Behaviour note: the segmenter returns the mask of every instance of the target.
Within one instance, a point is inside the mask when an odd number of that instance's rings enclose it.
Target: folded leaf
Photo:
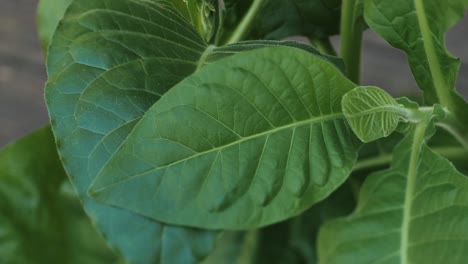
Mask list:
[[[99,174],[90,190],[91,195],[101,201],[131,210],[160,221],[176,224],[215,229],[243,229],[262,226],[283,220],[298,214],[329,195],[347,178],[355,162],[359,145],[344,119],[341,109],[341,97],[355,86],[336,67],[321,58],[301,50],[282,47],[275,47],[241,53],[206,66],[174,87],[150,109]]]
[[[428,104],[440,103],[458,115],[462,121],[468,114],[468,105],[464,100],[454,89],[460,63],[458,59],[453,58],[445,48],[444,36],[448,29],[456,23],[463,17],[464,11],[468,6],[468,0],[449,0],[445,1],[433,0],[397,0],[393,1],[379,0],[365,0],[365,18],[369,26],[393,46],[406,52],[411,69],[419,86],[424,92],[424,97]]]
[[[319,259],[321,264],[376,263],[403,263],[464,264],[468,258],[468,208],[468,178],[458,172],[449,161],[431,151],[424,142],[425,126],[418,125],[413,134],[409,134],[394,151],[394,160],[391,169],[371,175],[366,181],[361,191],[357,209],[351,216],[328,223],[322,229],[319,236]]]
[[[370,142],[380,138],[389,136],[397,127],[400,120],[401,114],[405,112],[404,107],[399,105],[396,100],[383,90],[376,87],[357,87],[348,93],[343,97],[342,104],[344,114],[348,122],[356,135],[364,142]]]
[[[26,263],[47,264],[51,263],[90,264],[98,264],[121,263],[118,256],[108,248],[104,240],[96,231],[82,209],[78,199],[73,191],[69,191],[67,178],[57,154],[52,134],[49,128],[44,128],[33,133],[0,151],[0,263]]]

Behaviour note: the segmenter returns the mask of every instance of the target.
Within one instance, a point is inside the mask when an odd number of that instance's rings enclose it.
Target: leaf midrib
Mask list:
[[[413,140],[411,146],[411,152],[408,170],[407,175],[407,181],[404,200],[403,209],[402,225],[401,229],[400,252],[400,258],[401,264],[408,264],[408,254],[409,238],[410,224],[412,209],[412,198],[414,194],[416,178],[417,178],[418,166],[425,135],[427,124],[424,122],[422,122],[417,125],[414,133]]]
[[[189,160],[194,159],[200,156],[225,149],[238,144],[257,138],[264,136],[273,134],[287,129],[296,128],[305,125],[317,123],[323,123],[332,120],[339,119],[343,119],[344,117],[343,113],[331,113],[326,115],[315,117],[305,120],[298,122],[293,122],[293,123],[272,129],[256,134],[241,138],[230,143],[210,149],[205,151],[199,152],[193,155],[187,157],[162,166],[156,167],[113,183],[102,186],[98,184],[95,185],[96,181],[90,186],[89,193],[91,196],[113,186],[114,186],[138,177],[155,171],[164,169]],[[95,179],[100,179],[99,175],[101,174],[105,167],[104,167]]]
[[[357,118],[363,116],[379,113],[384,112],[391,112],[397,114],[401,114],[402,112],[401,107],[397,105],[383,105],[385,106],[373,107],[373,108],[362,111],[357,112],[359,113],[350,114],[346,114],[348,118]]]

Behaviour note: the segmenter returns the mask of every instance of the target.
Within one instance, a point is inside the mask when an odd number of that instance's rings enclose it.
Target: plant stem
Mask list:
[[[242,40],[248,32],[253,21],[256,16],[261,9],[262,6],[265,1],[266,0],[254,0],[247,13],[243,18],[228,40],[227,39],[226,45],[238,42]]]
[[[464,129],[463,124],[461,124],[455,115],[451,112],[447,110],[446,112],[445,110],[446,116],[442,121],[436,122],[436,126],[443,128],[444,130],[448,132],[460,143],[464,146],[464,148],[468,150],[468,134],[463,133]]]
[[[353,169],[355,171],[384,166],[388,165],[392,162],[393,158],[393,154],[386,154],[380,156],[361,160],[357,162]],[[468,157],[468,150],[462,147],[435,147],[430,149],[434,152],[450,160],[454,160]]]
[[[429,66],[433,81],[438,101],[440,104],[450,109],[450,110],[454,110],[454,104],[451,93],[451,88],[447,84],[442,71],[442,63],[438,58],[436,50],[437,50],[436,45],[433,40],[434,37],[432,32],[427,18],[424,4],[424,0],[414,0],[415,8],[423,42],[424,44],[424,51],[427,57],[427,62]]]
[[[359,15],[359,10],[361,7],[359,0],[343,0],[341,18],[341,24],[340,31],[341,39],[340,54],[344,61],[349,79],[359,85],[360,77],[360,65],[361,57],[362,35],[362,26]]]
[[[323,54],[329,55],[336,56],[337,54],[331,43],[330,38],[318,39],[309,38],[310,43],[319,51]]]

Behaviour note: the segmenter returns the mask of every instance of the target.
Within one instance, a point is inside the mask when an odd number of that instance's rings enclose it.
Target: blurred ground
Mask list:
[[[43,97],[43,87],[46,79],[45,74],[45,69],[37,35],[35,29],[35,11],[38,0],[0,0],[0,147],[15,139],[20,137],[37,128],[47,124],[48,119]],[[363,60],[363,75],[362,80],[363,84],[372,84],[386,89],[394,93],[399,94],[409,91],[417,91],[415,83],[407,65],[404,55],[400,52],[390,47],[381,39],[368,30],[365,34]],[[467,98],[468,94],[468,47],[468,21],[466,17],[463,22],[450,31],[447,38],[447,44],[451,52],[463,61],[458,82],[459,89]],[[338,46],[339,39],[334,37],[334,43]]]

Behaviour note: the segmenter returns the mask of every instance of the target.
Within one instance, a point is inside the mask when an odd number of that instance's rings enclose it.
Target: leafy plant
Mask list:
[[[460,62],[450,55],[444,45],[444,33],[461,19],[468,5],[467,0],[408,0],[388,1],[378,0],[310,1],[244,0],[70,0],[41,0],[38,14],[39,30],[47,63],[46,99],[54,138],[47,127],[9,146],[0,153],[0,194],[2,198],[0,225],[0,261],[7,263],[148,263],[334,263],[439,263],[462,264],[468,259],[468,145],[467,104],[454,88]],[[359,85],[362,30],[368,27],[407,55],[410,67],[424,95],[423,100],[396,99],[380,88]],[[339,32],[342,38],[339,58],[329,43],[329,36]],[[281,39],[295,35],[305,35],[312,45]],[[39,243],[51,245],[49,251],[38,251]],[[64,183],[64,167],[71,184]],[[88,219],[77,205],[80,200]]]

